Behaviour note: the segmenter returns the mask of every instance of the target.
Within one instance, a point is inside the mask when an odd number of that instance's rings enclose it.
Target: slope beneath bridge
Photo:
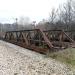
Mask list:
[[[20,47],[3,41],[0,41],[0,75],[73,75],[73,71],[71,71],[71,69],[64,64],[61,63],[55,60],[50,58],[46,58],[44,55],[31,51]]]

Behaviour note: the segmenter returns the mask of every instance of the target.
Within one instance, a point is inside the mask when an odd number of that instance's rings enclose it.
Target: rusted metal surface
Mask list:
[[[4,40],[12,43],[23,47],[26,48],[36,51],[42,53],[47,53],[49,51],[53,51],[58,49],[67,48],[71,46],[74,42],[74,40],[68,35],[69,31],[67,34],[67,31],[57,30],[53,30],[43,31],[40,29],[34,29],[32,30],[27,30],[13,31],[9,31],[5,33]]]

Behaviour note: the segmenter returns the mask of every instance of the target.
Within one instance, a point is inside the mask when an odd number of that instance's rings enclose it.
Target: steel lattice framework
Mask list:
[[[67,48],[73,45],[74,43],[74,39],[73,41],[72,37],[69,36],[73,34],[70,33],[70,30],[69,32],[60,30],[50,30],[44,31],[40,29],[34,29],[32,30],[27,30],[13,31],[9,31],[5,33],[4,40],[12,43],[23,47],[29,49],[42,53],[47,53],[49,51],[55,51],[59,49]]]

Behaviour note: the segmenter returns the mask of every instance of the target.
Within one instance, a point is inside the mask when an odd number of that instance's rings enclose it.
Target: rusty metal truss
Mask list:
[[[50,30],[44,31],[40,29],[34,29],[32,30],[27,30],[13,31],[9,31],[5,33],[4,40],[11,43],[21,46],[25,48],[29,49],[42,53],[48,53],[46,52],[50,51],[53,52],[51,51],[56,51],[56,50],[70,47],[74,42],[74,41],[70,36],[69,34],[71,33],[66,31],[65,32],[61,30]]]

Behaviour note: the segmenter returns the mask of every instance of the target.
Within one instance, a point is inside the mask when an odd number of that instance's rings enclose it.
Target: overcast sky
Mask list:
[[[33,22],[34,20],[38,22],[39,21],[43,19],[44,17],[45,19],[48,18],[50,10],[53,8],[56,8],[60,5],[58,4],[62,4],[67,0],[0,0],[0,22],[5,23],[11,22],[10,23],[14,22],[16,17],[19,18],[20,16],[24,16],[29,17]]]

